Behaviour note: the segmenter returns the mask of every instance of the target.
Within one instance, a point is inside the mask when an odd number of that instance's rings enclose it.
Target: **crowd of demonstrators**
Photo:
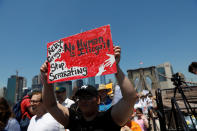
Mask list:
[[[138,101],[137,99],[135,106],[134,104],[134,109],[141,108],[142,108],[143,114],[148,115],[148,111],[150,111],[154,108],[156,108],[156,103],[155,96],[152,96],[152,95],[149,91],[145,90],[141,91],[143,92],[138,93]]]
[[[35,90],[32,94],[31,100],[30,100],[33,111],[35,114],[31,119],[27,131],[46,131],[44,130],[51,131],[59,131],[59,124],[47,111],[47,110],[43,104],[42,97],[42,91],[40,90],[36,91]]]
[[[6,99],[2,97],[0,97],[0,131],[21,131],[20,126],[18,122],[14,117],[11,109]]]
[[[61,86],[61,87],[58,86],[53,89],[51,84],[47,84],[47,63],[45,62],[40,69],[42,77],[42,81],[44,86],[44,90],[35,90],[31,92],[24,96],[20,104],[21,112],[22,115],[20,121],[16,120],[11,108],[5,98],[0,97],[0,131],[42,131],[46,130],[57,131],[88,130],[86,131],[97,130],[106,130],[129,131],[147,131],[149,128],[149,123],[147,118],[148,114],[154,116],[153,108],[157,109],[156,108],[156,103],[155,98],[149,91],[145,90],[139,93],[136,93],[135,90],[127,77],[125,77],[118,64],[120,59],[120,48],[115,46],[115,57],[116,59],[118,72],[115,75],[118,82],[113,93],[114,97],[113,99],[107,94],[111,91],[104,85],[99,86],[98,90],[94,87],[90,85],[79,87],[74,88],[72,96],[73,100],[67,98],[66,92],[66,88]],[[194,74],[197,74],[197,62],[192,62],[188,67],[188,71]]]
[[[12,129],[18,131],[18,130],[25,131],[33,131],[40,130],[38,131],[46,130],[50,130],[65,131],[65,128],[52,117],[43,106],[41,96],[42,98],[42,90],[36,88],[23,97],[21,101],[17,102],[18,105],[19,103],[19,107],[16,106],[16,107],[21,109],[15,110],[15,112],[17,114],[13,114],[13,116],[8,122],[6,128],[4,127],[7,119],[5,119],[5,117],[8,118],[8,114],[11,113],[10,110],[4,110],[7,111],[7,115],[5,112],[5,115],[1,117],[4,120],[0,126],[1,127],[0,130],[7,131],[7,129],[11,130]],[[64,87],[58,87],[58,85],[55,89],[55,91],[56,97],[58,102],[64,106],[69,108],[74,102],[74,101],[68,98],[67,97],[66,92],[66,88]],[[5,104],[5,99],[2,98],[1,100],[1,104],[4,104],[5,108],[2,107],[4,106],[0,106],[3,108],[1,109],[3,112],[3,109],[7,108],[8,104]],[[17,121],[15,121],[16,119],[14,117],[18,118],[17,119]],[[19,127],[19,128],[17,127],[18,125]],[[4,130],[2,129],[5,128]]]
[[[156,117],[157,115],[155,111],[155,110],[158,107],[156,106],[156,97],[155,96],[152,96],[152,94],[148,91],[147,90],[144,90],[142,92],[138,93],[138,97],[139,97],[139,99],[138,102],[135,104],[134,109],[135,109],[135,112],[138,118],[139,118],[139,115],[138,114],[141,114],[143,119],[141,120],[141,123],[140,123],[140,121],[137,120],[137,122],[135,118],[134,120],[141,126],[142,129],[144,130],[147,130],[148,128],[151,128],[147,125],[148,122],[146,121],[145,120],[147,120],[149,118],[150,119],[150,117]],[[146,126],[142,126],[142,124],[141,124],[143,121],[142,120],[144,120],[144,125],[146,125]],[[150,123],[149,123],[150,124]]]
[[[112,106],[111,108],[104,112],[99,112],[100,96],[99,98],[98,92],[95,87],[90,86],[90,85],[79,88],[75,94],[75,96],[77,99],[77,104],[79,108],[80,112],[75,111],[70,108],[65,107],[58,103],[56,101],[52,86],[52,85],[47,83],[47,72],[48,74],[47,66],[47,62],[46,62],[42,65],[40,69],[41,73],[41,78],[44,86],[43,95],[43,102],[47,109],[57,121],[59,121],[65,128],[76,131],[80,130],[80,131],[84,130],[88,131],[97,130],[104,130],[106,131],[111,130],[116,131],[120,131],[121,126],[123,126],[127,121],[130,116],[131,116],[136,99],[137,99],[135,90],[132,85],[130,81],[124,74],[120,68],[118,64],[120,59],[120,47],[115,46],[117,47],[114,47],[115,57],[117,65],[117,72],[115,75],[121,90],[123,96],[118,103]]]
[[[149,91],[145,90],[142,91],[137,94],[138,98],[134,106],[134,113],[128,120],[127,124],[123,127],[122,126],[121,131],[131,131],[129,130],[136,131],[145,131],[151,128],[149,126],[148,116],[152,113],[153,113],[153,109],[156,108],[156,103],[155,99]],[[120,89],[118,85],[116,85],[115,88],[114,93],[114,97],[112,103],[112,105],[117,103],[122,97],[122,95]],[[148,115],[148,111],[150,114]]]

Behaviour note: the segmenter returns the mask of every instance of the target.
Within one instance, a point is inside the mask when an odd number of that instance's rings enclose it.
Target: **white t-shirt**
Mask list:
[[[59,131],[59,123],[48,113],[44,114],[43,116],[36,120],[36,115],[32,117],[32,120],[31,118],[30,123],[28,127],[27,131]]]
[[[10,118],[8,121],[8,122],[4,130],[9,131],[21,131],[20,126],[18,122],[15,118]]]
[[[148,110],[147,109],[148,107],[147,98],[143,98],[145,99],[140,99],[140,101],[139,101],[142,107],[143,113],[148,114]]]
[[[66,98],[64,102],[63,101],[62,105],[68,108],[70,108],[71,105],[75,103],[74,101],[68,98]]]
[[[153,103],[152,99],[147,96],[147,106],[149,107],[153,107]]]
[[[114,96],[112,101],[112,105],[114,105],[119,102],[119,101],[122,97],[122,92],[121,94],[120,86],[118,85],[116,85],[115,88]]]

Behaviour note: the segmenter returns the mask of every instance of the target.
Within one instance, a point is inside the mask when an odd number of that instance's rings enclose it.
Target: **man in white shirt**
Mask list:
[[[57,97],[57,101],[62,105],[66,107],[70,108],[71,105],[75,103],[74,101],[68,98],[67,99],[66,88],[61,86],[57,86],[55,89],[56,97]]]
[[[75,94],[80,112],[76,111],[76,110],[64,107],[56,101],[54,93],[53,85],[48,83],[47,78],[48,70],[48,66],[47,68],[48,63],[46,62],[42,65],[40,69],[41,73],[41,77],[43,85],[43,102],[47,109],[53,116],[56,120],[60,122],[64,127],[74,131],[88,130],[89,131],[98,130],[109,131],[107,130],[120,131],[121,127],[125,125],[132,113],[135,102],[137,98],[135,90],[129,79],[126,77],[119,66],[120,57],[121,49],[119,46],[114,46],[114,57],[116,62],[117,68],[117,73],[115,73],[115,76],[121,89],[122,97],[119,102],[106,111],[104,112],[99,112],[98,107],[100,103],[100,97],[98,96],[98,92],[95,87],[91,86],[92,85],[84,86],[80,87]]]
[[[48,113],[47,112],[47,111],[44,106],[42,102],[42,92],[43,91],[39,90],[35,92],[33,92],[30,102],[31,102],[31,104],[33,111],[36,115],[32,117],[32,120],[31,118],[30,123],[28,127],[27,131],[47,131],[45,130],[50,131],[59,131],[59,123]]]

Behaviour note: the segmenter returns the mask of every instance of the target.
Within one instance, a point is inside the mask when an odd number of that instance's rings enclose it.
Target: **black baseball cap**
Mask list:
[[[96,97],[98,96],[98,92],[96,88],[94,86],[88,85],[84,85],[80,87],[77,91],[75,95],[77,97],[89,96]]]

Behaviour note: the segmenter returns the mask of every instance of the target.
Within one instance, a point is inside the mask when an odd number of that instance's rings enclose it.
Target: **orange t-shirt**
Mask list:
[[[131,128],[132,131],[142,131],[141,127],[140,126],[137,122],[133,121],[131,121],[126,124],[126,125]]]

